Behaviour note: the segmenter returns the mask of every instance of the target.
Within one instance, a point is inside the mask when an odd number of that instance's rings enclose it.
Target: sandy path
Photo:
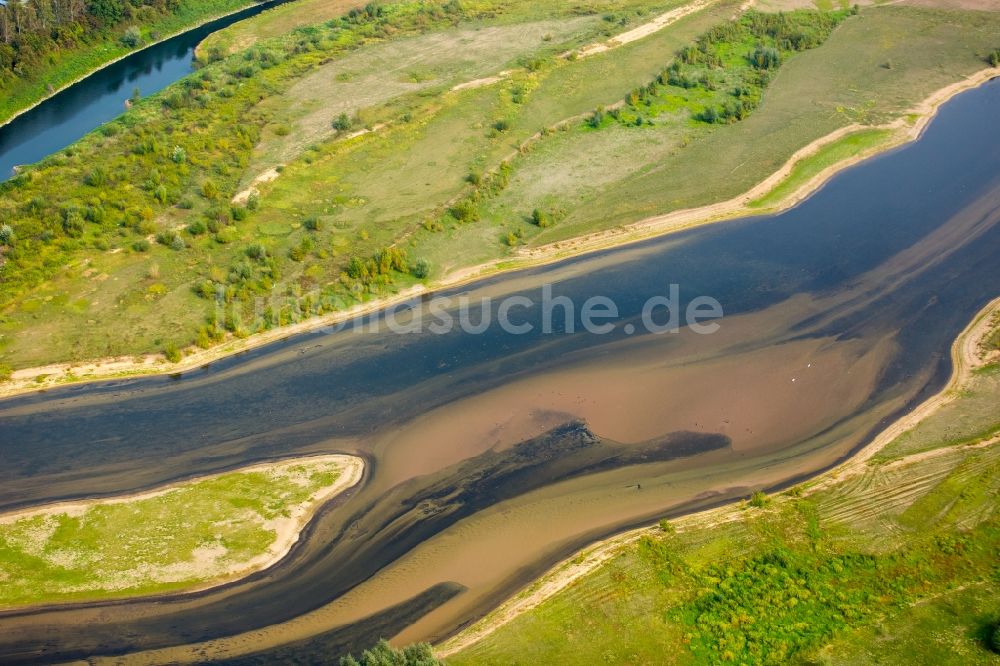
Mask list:
[[[688,15],[703,9],[718,0],[697,0],[697,1],[662,14],[649,22],[604,42],[588,45],[575,52],[578,57],[584,57],[607,51],[652,35]],[[255,177],[248,186],[233,197],[232,204],[244,204],[251,196],[260,194],[257,186],[277,179],[281,175],[277,169],[272,168]],[[514,70],[504,70],[494,75],[463,82],[452,87],[449,92],[457,92],[489,86],[504,80],[512,74]],[[345,141],[386,127],[389,123],[383,123],[368,129],[354,132],[344,137]],[[747,0],[739,9],[737,13],[744,11],[753,4],[753,0]],[[561,57],[569,57],[569,52]]]
[[[273,566],[283,559],[299,540],[301,532],[323,506],[330,500],[359,483],[364,473],[364,460],[360,457],[338,454],[294,458],[257,464],[223,472],[188,479],[135,494],[106,498],[83,499],[42,505],[0,514],[0,524],[8,524],[39,515],[61,515],[80,516],[93,506],[129,503],[162,496],[180,487],[228,474],[270,471],[304,463],[333,463],[339,466],[340,474],[332,484],[321,489],[304,502],[292,508],[287,515],[268,522],[267,527],[274,529],[276,537],[267,550],[250,560],[235,562],[223,572],[200,584],[162,596],[171,596],[205,590],[225,584]],[[197,570],[191,570],[188,574],[197,575]]]
[[[577,57],[582,58],[602,53],[639,40],[649,36],[674,23],[684,17],[701,10],[712,4],[716,0],[696,0],[696,1],[661,14],[651,21],[605,41],[584,47],[576,52]],[[752,0],[743,4],[740,9],[748,8],[752,4]]]
[[[644,536],[661,532],[658,526],[650,526],[629,531],[590,546],[566,559],[477,623],[438,646],[435,650],[436,657],[446,658],[471,646],[523,614],[532,610],[618,555],[624,547],[635,542]],[[867,471],[871,457],[898,436],[916,425],[954,397],[954,389],[966,382],[974,370],[985,363],[979,352],[980,342],[991,329],[992,318],[1000,312],[1000,296],[983,309],[952,345],[953,373],[947,386],[940,392],[892,424],[848,461],[811,482],[805,492],[811,494]],[[671,521],[671,525],[679,532],[708,528],[740,519],[743,513],[743,504],[736,504],[680,517]],[[886,467],[908,465],[952,452],[955,447],[946,447],[911,455],[889,463]],[[967,448],[984,448],[1000,443],[1000,436]]]

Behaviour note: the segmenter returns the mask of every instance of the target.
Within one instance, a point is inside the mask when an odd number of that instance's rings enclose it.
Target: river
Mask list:
[[[129,492],[185,477],[295,453],[342,452],[363,455],[370,464],[361,487],[317,517],[301,543],[275,568],[225,587],[186,596],[0,614],[0,661],[40,661],[129,653],[136,664],[230,659],[232,663],[318,662],[388,635],[404,641],[441,639],[485,612],[560,558],[594,540],[666,516],[744,497],[754,488],[781,486],[831,467],[868,442],[876,431],[941,388],[950,373],[949,346],[975,313],[1000,291],[1000,140],[995,127],[1000,81],[993,81],[947,103],[919,141],[845,171],[802,205],[781,214],[721,223],[547,266],[494,277],[445,294],[480,299],[520,295],[538,304],[546,287],[578,304],[597,293],[613,300],[621,313],[611,334],[540,330],[541,308],[520,308],[520,319],[537,325],[529,334],[513,335],[494,325],[481,334],[321,331],[297,336],[186,374],[68,387],[0,402],[0,510],[62,498]],[[676,283],[685,303],[702,294],[719,300],[726,313],[716,334],[627,332],[649,298],[667,295]]]
[[[40,103],[0,128],[0,181],[12,177],[15,166],[32,164],[71,145],[88,133],[123,113],[126,101],[136,88],[142,96],[152,95],[191,72],[196,48],[207,36],[236,22],[254,16],[287,0],[276,0],[255,5],[210,22],[133,53],[97,71]]]

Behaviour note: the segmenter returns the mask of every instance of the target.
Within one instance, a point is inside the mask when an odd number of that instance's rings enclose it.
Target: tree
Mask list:
[[[424,643],[407,646],[401,650],[396,649],[391,646],[383,638],[375,646],[363,652],[359,658],[349,655],[340,659],[340,666],[439,666],[442,664],[434,657],[429,645]]]
[[[205,180],[202,185],[201,190],[202,196],[207,199],[215,199],[219,194],[218,187],[210,180]]]
[[[348,131],[354,126],[354,122],[352,118],[345,113],[342,113],[333,120],[332,127],[338,131]]]
[[[781,59],[778,50],[772,47],[768,47],[758,46],[750,56],[750,61],[752,65],[758,69],[767,70],[779,67]]]
[[[130,48],[135,48],[141,44],[142,40],[142,34],[138,27],[134,26],[130,26],[125,32],[121,38],[121,42],[126,46]],[[138,95],[134,94],[132,99],[136,99]],[[137,94],[138,90],[136,87],[135,91]]]
[[[429,276],[431,269],[430,263],[425,259],[418,259],[409,270],[411,274],[418,279],[424,279]]]
[[[89,0],[87,6],[88,12],[109,26],[118,23],[124,17],[125,11],[125,0]]]

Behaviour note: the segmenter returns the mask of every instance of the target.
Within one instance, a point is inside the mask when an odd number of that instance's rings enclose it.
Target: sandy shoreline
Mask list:
[[[960,93],[978,86],[1000,75],[1000,68],[985,68],[962,80],[938,90],[898,120],[879,126],[848,125],[816,140],[799,150],[777,171],[742,195],[716,204],[659,215],[616,229],[599,232],[523,251],[515,255],[454,271],[430,285],[417,285],[390,296],[377,299],[347,309],[239,339],[229,340],[219,346],[191,353],[175,364],[170,364],[159,354],[105,358],[86,362],[53,364],[14,371],[10,380],[0,384],[0,398],[71,384],[120,378],[180,373],[196,369],[214,361],[296,335],[329,326],[397,304],[429,292],[456,287],[493,275],[549,264],[569,258],[621,246],[707,224],[745,216],[779,212],[795,206],[819,189],[836,174],[872,156],[918,139],[941,105]],[[747,204],[768,192],[785,179],[800,161],[850,133],[872,129],[888,129],[894,131],[891,139],[874,148],[832,165],[803,184],[778,204],[766,209],[752,209]]]
[[[311,520],[330,500],[357,485],[362,480],[365,464],[363,458],[341,454],[329,454],[297,457],[266,462],[182,480],[135,494],[101,498],[83,499],[45,504],[0,514],[0,525],[14,523],[20,520],[46,514],[79,516],[92,506],[130,503],[164,495],[180,487],[228,474],[266,471],[304,463],[333,463],[339,465],[340,473],[334,483],[321,489],[305,502],[294,507],[287,517],[274,521],[275,539],[265,552],[250,560],[235,564],[223,574],[193,586],[165,594],[152,595],[158,598],[187,594],[220,586],[272,567],[283,559],[299,540],[301,533]],[[19,605],[11,607],[0,606],[0,611],[11,610],[30,611],[40,607]],[[90,602],[77,602],[70,605],[86,604]]]
[[[659,526],[650,526],[628,531],[591,545],[566,558],[482,619],[444,642],[433,651],[438,658],[447,658],[473,645],[521,615],[528,612],[617,556],[621,549],[645,536],[659,533]],[[993,316],[1000,313],[1000,296],[983,308],[957,338],[951,349],[953,369],[949,382],[942,390],[883,430],[866,446],[842,464],[808,481],[804,494],[808,495],[865,472],[873,455],[953,399],[955,389],[962,385],[984,361],[978,355],[977,348],[990,327]],[[737,503],[682,516],[669,521],[679,531],[701,529],[738,520],[743,515],[742,504]],[[900,466],[950,451],[952,446],[904,457],[889,464]],[[1000,438],[995,437],[975,445],[978,449],[1000,443]]]

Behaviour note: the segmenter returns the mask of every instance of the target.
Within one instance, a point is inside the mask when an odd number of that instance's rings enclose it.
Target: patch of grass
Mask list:
[[[984,440],[1000,433],[1000,415],[997,411],[997,397],[1000,393],[1000,365],[992,364],[975,373],[968,384],[961,389],[955,399],[944,405],[928,418],[898,437],[876,454],[875,460],[886,462],[906,456],[943,447],[974,443]]]
[[[995,579],[951,591],[893,613],[874,627],[862,628],[839,637],[819,651],[817,657],[822,663],[834,666],[878,663],[903,666],[914,663],[914,657],[918,655],[924,663],[959,666],[996,664],[996,655],[988,649],[990,633],[1000,620],[1000,586]]]
[[[852,133],[824,146],[815,153],[806,157],[795,164],[790,174],[765,195],[751,202],[750,207],[765,208],[776,205],[795,192],[806,183],[828,168],[883,144],[892,134],[892,130],[870,129]]]
[[[667,654],[680,663],[784,663],[806,659],[836,637],[873,624],[885,623],[923,599],[930,599],[960,584],[978,583],[992,574],[995,550],[1000,544],[1000,523],[993,505],[986,519],[961,528],[943,519],[920,528],[900,548],[875,553],[841,537],[809,500],[789,499],[777,513],[747,513],[742,525],[727,525],[700,532],[649,536],[579,582],[449,660],[450,664],[582,663],[595,654],[604,663],[659,662],[660,655]]]
[[[231,569],[239,570],[271,547],[278,535],[268,522],[289,517],[292,510],[304,505],[312,510],[315,496],[340,476],[339,464],[328,461],[279,462],[264,471],[232,472],[186,483],[148,497],[130,500],[95,502],[80,510],[68,511],[56,505],[33,516],[13,520],[0,518],[0,558],[4,575],[0,579],[0,607],[57,602],[126,597],[187,588],[226,576]]]
[[[798,490],[774,496],[767,511],[740,511],[738,520],[689,521],[684,529],[654,529],[584,578],[448,660],[450,664],[573,663],[742,663],[907,664],[915,662],[959,664],[995,663],[989,641],[1000,619],[996,557],[1000,544],[1000,446],[971,450],[956,446],[944,455],[914,460],[889,470],[875,463],[863,476],[849,477],[806,496]],[[975,391],[963,391],[953,404],[958,408],[987,399],[996,407],[1000,384],[977,385]]]

